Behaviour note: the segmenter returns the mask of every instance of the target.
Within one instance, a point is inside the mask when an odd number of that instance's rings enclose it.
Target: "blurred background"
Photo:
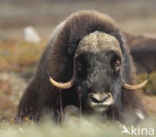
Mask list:
[[[144,36],[153,40],[156,40],[156,0],[0,0],[0,118],[3,118],[17,114],[16,113],[17,107],[20,98],[27,84],[32,77],[37,65],[37,63],[43,50],[50,39],[53,31],[56,26],[67,17],[74,12],[81,10],[96,10],[109,15],[114,19],[122,31],[135,36]],[[142,92],[143,99],[142,100],[146,108],[150,115],[155,116],[156,112],[156,74],[152,69],[150,82]],[[138,82],[145,78],[145,74],[139,73],[139,74],[136,80]]]

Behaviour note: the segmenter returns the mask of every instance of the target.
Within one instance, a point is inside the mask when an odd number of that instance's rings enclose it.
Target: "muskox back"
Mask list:
[[[126,37],[127,43],[128,45],[131,50],[131,54],[133,58],[136,65],[137,71],[138,73],[142,73],[142,72],[146,73],[150,73],[156,70],[156,64],[155,60],[156,56],[156,39],[153,37],[141,35],[133,35],[128,33],[124,33],[125,37]]]
[[[96,31],[105,33],[110,35],[116,38],[119,43],[122,54],[122,77],[126,83],[134,84],[133,79],[135,75],[135,71],[132,60],[127,47],[124,41],[123,37],[114,21],[108,16],[95,11],[81,11],[73,14],[65,20],[59,25],[57,27],[54,33],[50,42],[45,49],[39,62],[37,70],[33,78],[27,87],[20,102],[18,109],[18,115],[22,120],[24,117],[28,117],[31,119],[40,119],[44,111],[52,112],[56,115],[58,115],[60,111],[60,107],[64,108],[69,105],[73,105],[79,108],[79,94],[77,90],[79,86],[77,81],[77,85],[68,89],[61,90],[52,85],[49,81],[49,76],[48,78],[47,72],[57,81],[65,82],[69,80],[73,74],[74,58],[75,53],[80,41],[86,36]],[[131,119],[128,118],[133,118],[132,122],[138,119],[144,118],[145,114],[144,110],[141,104],[140,104],[138,96],[133,92],[121,88],[118,94],[114,93],[116,97],[115,105],[112,105],[105,115],[112,119],[126,122]],[[60,90],[62,94],[61,97],[62,104],[60,104]],[[83,109],[85,109],[85,103],[82,102]],[[139,116],[143,116],[140,118]]]

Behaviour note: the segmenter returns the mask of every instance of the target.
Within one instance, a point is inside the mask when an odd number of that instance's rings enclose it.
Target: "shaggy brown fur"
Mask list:
[[[156,38],[153,37],[149,37],[140,35],[136,36],[128,33],[124,33],[125,37],[126,37],[127,43],[130,49],[131,49],[131,53],[133,57],[134,61],[136,65],[137,71],[139,73],[143,72],[148,73],[150,73],[156,70],[156,63],[155,58],[156,60]]]
[[[48,79],[47,70],[51,76],[57,81],[67,82],[72,77],[73,71],[73,60],[76,49],[81,39],[85,36],[93,32],[97,31],[104,32],[115,37],[119,42],[123,57],[123,63],[122,74],[125,82],[132,84],[133,83],[134,71],[131,58],[129,54],[129,50],[124,42],[123,37],[114,21],[108,16],[95,11],[79,11],[81,12],[74,13],[59,25],[58,26],[55,31],[50,42],[43,53],[41,58],[36,72],[33,78],[26,89],[20,102],[18,109],[18,116],[22,119],[28,116],[33,119],[38,119],[42,114],[42,112],[48,110],[48,111],[52,110],[57,116],[57,112],[60,110],[59,89],[51,85]],[[136,117],[136,110],[143,115],[145,114],[144,110],[139,102],[138,98],[134,92],[127,91],[121,88],[121,97],[119,101],[116,105],[111,107],[108,113],[108,117],[115,120],[124,121],[124,122],[128,121],[128,114],[132,118],[133,116]],[[67,105],[74,105],[78,107],[79,102],[77,92],[75,88],[71,88],[64,91],[62,91],[63,110]],[[137,119],[135,118],[131,121],[133,122]]]

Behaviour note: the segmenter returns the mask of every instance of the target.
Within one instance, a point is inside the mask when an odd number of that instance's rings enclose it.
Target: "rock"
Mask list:
[[[33,27],[29,26],[27,27],[25,27],[24,30],[23,34],[24,38],[24,41],[34,43],[39,43],[41,40],[39,35],[35,30]]]
[[[5,56],[9,56],[10,54],[10,52],[6,51],[2,51],[1,50],[0,55]]]

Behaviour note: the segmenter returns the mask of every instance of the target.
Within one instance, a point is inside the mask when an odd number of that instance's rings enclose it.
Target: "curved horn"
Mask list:
[[[125,83],[121,86],[124,86],[122,87],[128,90],[131,90],[132,91],[140,89],[144,87],[147,83],[149,81],[150,75],[148,73],[148,76],[146,80],[139,84],[135,85],[130,85],[126,83]]]
[[[51,76],[50,77],[48,73],[50,83],[54,86],[61,89],[68,89],[72,87],[74,85],[76,73],[75,68],[75,64],[74,66],[74,70],[73,75],[70,81],[69,81],[65,83],[58,82],[54,80]]]

